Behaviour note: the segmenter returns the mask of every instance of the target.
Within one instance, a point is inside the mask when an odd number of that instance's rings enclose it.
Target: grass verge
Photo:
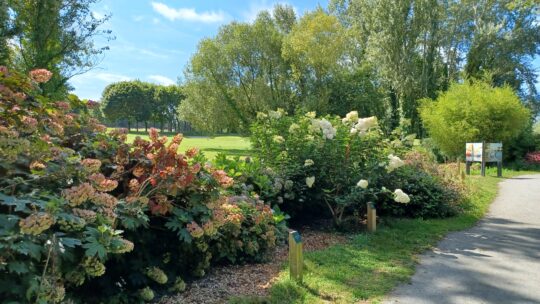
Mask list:
[[[486,177],[472,176],[467,178],[471,190],[465,211],[456,217],[444,219],[390,219],[379,226],[377,232],[372,234],[363,233],[352,236],[348,243],[305,254],[305,272],[303,284],[298,284],[288,279],[288,272],[285,265],[277,282],[273,285],[268,298],[247,298],[239,297],[231,299],[229,303],[373,303],[377,303],[398,284],[409,280],[414,272],[418,254],[428,249],[434,245],[449,232],[466,229],[472,226],[485,214],[496,195],[501,178],[497,178],[495,170],[489,170]],[[503,179],[532,172],[504,170]]]

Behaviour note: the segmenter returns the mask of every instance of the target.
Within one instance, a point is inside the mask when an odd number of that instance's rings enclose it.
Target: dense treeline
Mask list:
[[[177,108],[184,96],[180,87],[175,85],[166,86],[143,82],[137,80],[133,81],[126,81],[114,83],[106,87],[103,92],[101,101],[105,117],[109,123],[125,123],[130,130],[134,121],[135,128],[139,129],[139,122],[143,123],[146,131],[151,121],[153,127],[159,126],[163,132],[166,126],[170,131],[175,130],[177,131],[186,129],[185,122],[179,121],[177,113]]]
[[[253,23],[233,22],[222,27],[216,36],[201,41],[185,72],[185,89],[186,99],[180,106],[179,114],[197,128],[214,131],[224,129],[243,131],[254,121],[257,112],[280,107],[292,113],[299,109],[342,115],[351,110],[359,110],[362,116],[375,115],[381,118],[384,129],[391,130],[405,119],[410,120],[411,131],[421,135],[423,130],[417,109],[421,98],[436,98],[439,93],[448,89],[451,83],[477,78],[489,79],[494,86],[508,85],[518,92],[523,103],[537,115],[539,99],[535,86],[536,75],[531,60],[540,53],[540,26],[537,21],[539,6],[536,2],[515,0],[459,1],[415,0],[393,1],[331,0],[327,11],[319,8],[298,18],[291,6],[277,5],[271,13],[263,11]]]

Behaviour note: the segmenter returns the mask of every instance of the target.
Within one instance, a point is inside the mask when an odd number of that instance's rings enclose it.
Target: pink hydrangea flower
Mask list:
[[[45,69],[35,69],[30,72],[30,78],[36,82],[39,83],[45,83],[49,81],[53,74],[49,71]]]

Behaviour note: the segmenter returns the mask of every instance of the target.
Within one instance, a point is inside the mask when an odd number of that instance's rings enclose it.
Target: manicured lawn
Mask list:
[[[418,254],[428,249],[449,232],[468,228],[472,226],[484,215],[497,193],[497,185],[501,178],[497,178],[495,170],[488,170],[488,176],[482,179],[476,171],[476,176],[468,177],[467,181],[471,188],[471,195],[466,205],[464,213],[453,218],[424,220],[416,219],[383,219],[376,233],[371,234],[363,233],[352,236],[348,243],[305,254],[305,263],[306,269],[303,284],[298,284],[289,280],[286,264],[278,280],[271,289],[271,295],[268,299],[240,298],[233,299],[230,303],[377,303],[399,283],[407,281],[414,272]],[[506,178],[531,172],[504,171],[503,176]]]
[[[206,155],[208,159],[212,159],[219,153],[225,153],[231,156],[250,156],[250,142],[248,137],[236,136],[216,136],[212,137],[204,136],[186,136],[183,140],[180,146],[180,151],[185,151],[192,147],[198,148]],[[128,134],[128,142],[132,142],[136,136],[140,136],[143,138],[148,139],[148,134],[145,132],[135,132],[133,131]],[[176,134],[166,133],[161,134],[171,138]]]

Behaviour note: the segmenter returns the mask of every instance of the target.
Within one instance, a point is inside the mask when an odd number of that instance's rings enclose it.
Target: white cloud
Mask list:
[[[165,76],[161,75],[151,75],[147,77],[149,78],[149,79],[157,83],[168,86],[169,85],[173,85],[177,83],[173,80]]]
[[[180,8],[176,9],[159,2],[151,2],[152,6],[155,11],[166,18],[172,21],[177,20],[193,21],[200,22],[211,23],[216,22],[220,22],[225,20],[225,15],[222,11],[214,12],[215,11],[207,12],[196,12],[195,9],[189,8]]]
[[[135,15],[137,16],[132,16],[132,18],[135,22],[139,22],[144,20],[145,18],[146,17],[139,15]]]
[[[243,15],[245,21],[249,22],[253,22],[257,17],[260,12],[264,11],[268,11],[272,13],[274,6],[278,4],[285,5],[290,5],[289,3],[281,1],[274,1],[260,0],[255,2],[251,2],[248,9],[243,12],[242,13],[242,17]],[[293,10],[294,10],[297,15],[298,13],[296,7],[293,6]]]

